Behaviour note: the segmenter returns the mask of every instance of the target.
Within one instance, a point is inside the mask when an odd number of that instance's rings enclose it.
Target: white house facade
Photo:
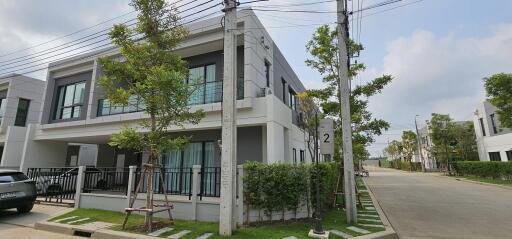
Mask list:
[[[478,151],[480,161],[512,161],[512,129],[502,128],[496,112],[496,107],[486,100],[476,109],[473,121],[476,135]]]
[[[0,77],[0,167],[11,167],[16,168],[20,166],[22,157],[23,147],[26,138],[27,126],[30,124],[37,124],[39,120],[43,90],[44,86],[44,81],[17,74],[13,74]]]

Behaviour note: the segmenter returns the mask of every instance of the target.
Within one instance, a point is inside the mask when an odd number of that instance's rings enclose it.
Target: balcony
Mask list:
[[[191,86],[195,88],[188,102],[190,106],[222,102],[223,81],[215,81],[213,82],[207,82],[202,84]],[[98,100],[98,108],[97,117],[121,114],[145,111],[146,107],[145,103],[140,99],[135,96],[131,96],[129,100],[127,105],[121,106],[111,105],[107,99],[102,99]],[[237,83],[237,100],[240,100],[244,98],[244,81],[240,79]]]

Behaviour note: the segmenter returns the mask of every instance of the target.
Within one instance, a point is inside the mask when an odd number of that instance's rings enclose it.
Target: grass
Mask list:
[[[457,178],[461,178],[473,181],[481,182],[486,183],[501,185],[510,186],[512,187],[512,180],[493,179],[489,178],[484,178],[472,176],[454,176]]]
[[[301,239],[306,239],[309,231],[314,225],[312,220],[292,220],[287,222],[275,221],[271,223],[267,222],[263,224],[244,227],[238,229],[230,238],[237,239],[259,238],[272,239],[279,239],[290,236],[294,236]],[[118,224],[111,229],[121,231],[121,225],[125,214],[120,212],[92,209],[77,209],[73,211],[50,220],[52,221],[73,216],[79,217],[60,222],[64,223],[75,220],[79,218],[90,218],[89,220],[76,223],[77,224],[83,224],[95,221],[99,221]],[[183,239],[195,238],[205,233],[210,232],[215,234],[211,238],[227,238],[218,235],[218,223],[175,220],[173,226],[169,226],[175,229],[160,236],[167,237],[182,230],[190,230],[192,232],[183,237]],[[323,224],[324,231],[334,229],[348,233],[354,236],[358,236],[361,234],[345,229],[350,226],[356,226],[372,232],[376,232],[384,230],[383,228],[367,227],[354,224],[347,224],[345,220],[346,216],[344,211],[340,209],[332,209],[324,215]],[[138,225],[144,224],[144,216],[136,214],[132,214],[127,223],[127,231],[132,232],[136,231]],[[360,192],[361,200],[372,200],[367,192]],[[360,178],[357,178],[357,185],[358,189],[367,189]],[[378,215],[376,211],[360,210],[359,214],[367,214]],[[154,218],[160,223],[169,223],[169,221],[161,218]],[[341,238],[331,234],[330,238]]]

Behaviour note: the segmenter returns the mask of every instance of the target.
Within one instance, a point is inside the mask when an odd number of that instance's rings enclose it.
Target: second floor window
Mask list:
[[[496,134],[498,133],[497,126],[495,120],[495,114],[491,114],[490,117],[493,130],[493,133]]]
[[[55,119],[63,119],[80,118],[82,113],[82,108],[84,103],[85,89],[85,82],[80,82],[62,86],[58,88],[57,96],[58,98],[55,115]]]
[[[289,105],[293,110],[297,110],[296,94],[292,88],[290,86],[289,89]]]
[[[25,127],[26,125],[27,118],[29,109],[30,100],[20,98],[18,104],[18,106],[15,120],[14,125],[17,126]]]
[[[216,76],[216,68],[215,64],[202,66],[189,69],[189,76],[188,83],[193,88],[193,92],[189,99],[189,104],[192,105],[204,104],[218,102],[222,101],[222,81],[217,81]]]
[[[480,118],[479,121],[482,133],[482,136],[486,136],[485,128],[484,125],[483,118]]]

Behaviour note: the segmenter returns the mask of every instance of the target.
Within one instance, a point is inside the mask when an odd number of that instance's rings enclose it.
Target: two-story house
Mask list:
[[[492,105],[489,101],[485,101],[476,109],[473,122],[476,133],[477,144],[480,161],[512,161],[512,129],[502,127],[496,112],[496,107]]]
[[[5,75],[0,77],[0,166],[5,167],[11,167],[16,168],[20,166],[27,129],[27,125],[37,123],[39,119],[42,97],[44,86],[44,81],[21,75],[15,74]]]

